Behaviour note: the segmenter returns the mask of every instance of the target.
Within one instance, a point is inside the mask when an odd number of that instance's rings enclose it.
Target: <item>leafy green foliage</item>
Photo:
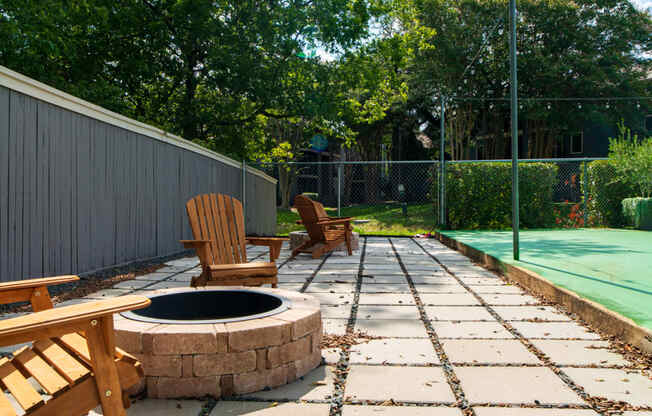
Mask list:
[[[632,136],[631,132],[622,122],[619,126],[619,137],[610,139],[609,156],[611,163],[614,167],[617,175],[618,180],[637,189],[639,196],[646,198],[652,197],[652,136],[640,140],[637,135]]]
[[[607,160],[598,160],[589,163],[587,167],[587,173],[588,177],[586,181],[589,197],[587,204],[589,223],[592,225],[602,225],[612,227],[617,227],[622,226],[625,222],[622,212],[621,203],[623,199],[635,196],[636,192],[635,187],[616,179],[616,171],[613,165]],[[586,192],[584,189],[585,183],[584,178],[582,178],[582,193]]]
[[[450,229],[502,229],[511,227],[511,185],[511,164],[502,162],[478,163],[447,164],[446,173],[446,183],[448,224]],[[520,163],[519,168],[520,219],[522,227],[533,228],[550,226],[554,219],[553,210],[553,191],[557,178],[558,167],[554,164],[542,163]]]
[[[652,230],[652,198],[625,198],[622,202],[623,215],[627,222],[627,224],[633,226],[638,229]]]
[[[7,0],[0,3],[0,63],[34,78],[126,115],[155,125],[216,150],[239,157],[246,155],[246,142],[259,139],[266,123],[260,117],[283,119],[294,117],[317,118],[335,112],[332,83],[334,67],[304,53],[317,46],[329,50],[354,47],[367,33],[369,20],[379,7],[364,0],[272,1],[236,0],[117,0],[111,3],[104,0]]]

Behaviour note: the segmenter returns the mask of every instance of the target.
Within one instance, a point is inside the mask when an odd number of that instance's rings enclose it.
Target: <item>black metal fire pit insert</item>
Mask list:
[[[232,290],[190,290],[149,296],[152,304],[146,308],[122,313],[120,314],[126,318],[140,321],[167,324],[200,324],[233,322],[260,318],[281,313],[289,308],[291,302],[287,299],[273,294],[260,292],[254,290],[234,289]]]

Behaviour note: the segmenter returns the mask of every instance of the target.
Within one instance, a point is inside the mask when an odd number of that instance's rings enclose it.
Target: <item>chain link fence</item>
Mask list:
[[[482,161],[447,161],[444,167],[447,183],[442,182],[442,167],[439,161],[325,162],[255,165],[260,169],[279,180],[277,190],[277,203],[280,208],[290,209],[295,195],[305,194],[337,211],[338,216],[355,215],[359,212],[394,210],[405,215],[415,212],[428,216],[429,227],[478,228],[509,228],[511,212],[511,160]],[[617,183],[615,172],[607,162],[594,166],[593,161],[605,159],[540,159],[520,161],[520,199],[523,226],[533,228],[549,228],[620,225],[620,201],[613,194],[628,196],[622,185]],[[477,213],[482,205],[488,205],[485,213]],[[456,222],[452,215],[461,216],[467,219]],[[482,219],[482,215],[496,218]]]

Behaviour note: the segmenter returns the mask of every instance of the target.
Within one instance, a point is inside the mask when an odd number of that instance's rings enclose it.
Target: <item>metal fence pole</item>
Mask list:
[[[445,160],[445,99],[443,95],[440,98],[441,111],[440,122],[440,226],[445,229],[446,223],[446,210],[445,206],[446,202],[446,196],[445,181],[446,183]]]
[[[518,163],[518,95],[517,72],[517,48],[516,21],[517,15],[516,0],[510,0],[510,30],[511,34],[510,39],[510,64],[511,80],[510,84],[511,94],[511,127],[512,149],[512,217],[513,239],[513,256],[514,260],[519,260],[520,255],[519,238],[519,198]]]
[[[588,159],[585,159],[583,163],[583,207],[584,227],[588,227],[588,167],[587,169],[588,163]]]
[[[246,168],[247,168],[245,160],[243,158],[242,163],[242,179],[241,200],[243,208],[243,214],[245,222],[246,225],[246,218]]]
[[[341,217],[341,183],[343,171],[343,165],[340,163],[338,167],[337,188],[337,203],[338,217]]]

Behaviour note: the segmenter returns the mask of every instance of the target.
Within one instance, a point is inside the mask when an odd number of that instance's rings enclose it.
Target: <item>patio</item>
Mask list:
[[[474,265],[465,257],[433,240],[369,237],[361,240],[361,249],[349,257],[337,252],[316,260],[303,255],[289,261],[289,252],[285,246],[278,261],[280,288],[306,292],[320,299],[325,333],[339,335],[361,332],[375,339],[363,339],[359,344],[323,350],[324,364],[303,378],[289,385],[217,402],[213,400],[142,400],[131,406],[130,415],[242,415],[270,416],[290,414],[324,416],[329,414],[358,415],[423,415],[588,416],[626,410],[625,415],[652,416],[652,385],[647,364],[628,360],[616,351],[615,346],[553,306],[540,304],[539,300],[491,273]],[[167,262],[167,267],[88,296],[95,299],[172,287],[187,287],[191,277],[197,274],[197,262],[194,257]],[[266,247],[250,247],[247,251],[254,257],[266,257]]]

